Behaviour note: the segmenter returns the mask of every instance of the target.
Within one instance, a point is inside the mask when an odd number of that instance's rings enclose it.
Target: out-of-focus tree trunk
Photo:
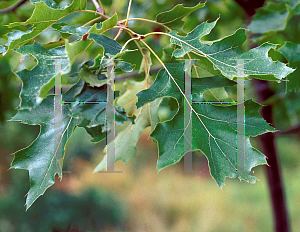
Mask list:
[[[274,227],[276,232],[289,232],[289,224],[288,215],[286,207],[285,199],[281,174],[275,142],[275,133],[267,133],[260,136],[260,141],[262,146],[263,152],[266,155],[268,164],[270,166],[266,166],[266,170],[271,198],[274,217]],[[268,99],[275,93],[270,89],[268,81],[254,79],[254,84],[258,99],[260,103]],[[251,18],[255,13],[256,9],[264,5],[265,1],[257,0],[235,0],[244,10],[246,12],[248,19],[248,23],[251,19]],[[266,106],[262,108],[260,113],[265,120],[272,125],[273,121],[273,115],[272,106]]]

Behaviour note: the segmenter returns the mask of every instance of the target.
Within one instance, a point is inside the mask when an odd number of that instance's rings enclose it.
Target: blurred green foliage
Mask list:
[[[20,84],[15,74],[9,69],[10,65],[9,61],[7,57],[0,57],[0,111],[0,123],[2,123],[10,117],[14,115],[16,112],[15,108],[17,107],[18,101],[18,95],[19,93],[18,84]]]
[[[0,231],[7,232],[40,232],[63,231],[102,231],[111,228],[123,228],[127,218],[126,217],[127,212],[126,205],[116,196],[111,192],[90,188],[78,194],[64,192],[53,189],[37,202],[34,207],[25,212],[22,204],[16,202],[22,202],[29,186],[27,180],[27,175],[25,171],[15,171],[12,175],[11,182],[1,195],[0,204]]]

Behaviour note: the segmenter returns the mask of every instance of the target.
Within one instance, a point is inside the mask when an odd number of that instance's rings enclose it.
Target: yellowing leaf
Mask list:
[[[146,79],[147,77],[150,82],[150,80],[149,77],[150,79],[149,73],[150,75],[150,70],[152,63],[151,59],[150,52],[148,49],[144,48],[142,48],[143,56],[143,57],[140,68],[139,73],[140,71],[140,73],[144,71],[145,73]]]
[[[137,110],[137,117],[134,124],[130,124],[122,131],[118,134],[114,141],[110,142],[115,144],[115,158],[114,162],[121,159],[123,161],[127,164],[131,159],[135,157],[136,153],[136,145],[143,130],[148,126],[150,126],[149,115],[149,104]],[[97,167],[95,168],[94,172],[102,170],[107,168],[105,167],[110,167],[113,163],[107,163],[107,155],[105,155],[103,159]],[[107,145],[103,151],[106,152]]]
[[[111,166],[115,162],[118,160],[122,160],[127,164],[130,160],[136,156],[136,145],[142,132],[146,127],[151,126],[152,130],[153,130],[159,121],[158,113],[158,109],[162,99],[156,99],[152,102],[145,105],[139,109],[136,109],[137,95],[141,90],[147,89],[148,85],[148,78],[145,78],[144,81],[139,82],[131,80],[128,80],[124,83],[128,90],[121,96],[117,99],[116,104],[121,107],[125,109],[126,113],[130,116],[134,115],[135,117],[134,124],[130,123],[125,129],[118,133],[114,141],[110,142],[115,144],[115,160],[108,160],[106,154],[100,164],[95,168],[94,172],[96,172]],[[107,145],[104,150],[106,153]]]
[[[135,105],[138,99],[137,98],[136,94],[140,92],[142,90],[147,88],[148,79],[147,81],[146,77],[143,81],[139,82],[131,80],[127,80],[124,83],[127,89],[125,93],[117,99],[116,103],[119,107],[120,106],[125,109],[126,113],[130,116],[132,116],[134,114],[136,114],[136,105]]]

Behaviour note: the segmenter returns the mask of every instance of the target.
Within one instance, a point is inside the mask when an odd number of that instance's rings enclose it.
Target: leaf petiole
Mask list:
[[[98,17],[89,21],[83,25],[81,26],[83,27],[87,26],[89,24],[101,19],[102,17],[103,19],[103,16],[99,16],[101,17]]]
[[[148,33],[144,35],[143,34],[144,38],[145,38],[151,35],[157,35],[157,34],[161,35],[165,35],[170,37],[171,38],[176,39],[186,44],[186,42],[182,41],[175,37],[167,33],[163,32],[150,32],[152,33]],[[207,57],[207,55],[203,53],[203,54],[198,53],[194,51],[190,51],[193,53],[199,56],[203,57]]]
[[[132,18],[128,19],[128,21],[132,21],[134,20],[139,21],[143,21],[153,23],[159,25],[163,27],[169,31],[172,31],[172,29],[162,23],[152,20],[143,18]],[[123,23],[127,20],[121,20],[120,23]]]
[[[128,7],[127,16],[125,23],[125,27],[128,27],[128,23],[129,17],[131,6],[132,0],[130,0],[129,3]]]

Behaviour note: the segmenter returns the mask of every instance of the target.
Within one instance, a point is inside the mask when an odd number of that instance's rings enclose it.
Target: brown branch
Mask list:
[[[0,10],[0,14],[9,13],[9,12],[13,12],[20,6],[26,2],[28,0],[20,0],[20,1],[13,5],[7,8]]]
[[[142,76],[145,74],[143,73],[138,72],[140,71],[135,71],[130,73],[117,76],[116,75],[115,81],[118,81],[123,80],[128,78],[132,78]],[[159,65],[160,66],[155,66],[150,69],[150,73],[156,73],[163,67]]]
[[[269,184],[269,188],[272,202],[273,211],[275,222],[274,228],[276,232],[289,232],[289,225],[288,214],[285,201],[285,197],[282,178],[281,175],[280,164],[278,160],[278,154],[276,149],[275,138],[275,133],[270,132],[259,136],[262,145],[263,153],[266,155],[269,166],[266,166],[267,175]],[[269,98],[274,94],[270,88],[268,82],[260,80],[254,79],[255,88],[259,99],[259,102],[263,102]],[[267,122],[272,124],[273,120],[273,106],[269,105],[262,108],[261,113],[262,116]]]
[[[292,128],[291,128],[285,131],[279,131],[275,132],[275,135],[284,135],[295,134],[299,134],[300,136],[300,125],[297,126]]]
[[[259,136],[262,147],[264,153],[268,159],[268,166],[266,166],[266,169],[270,193],[273,211],[274,219],[274,228],[276,232],[289,232],[289,220],[286,203],[283,183],[281,175],[280,164],[278,160],[278,156],[276,148],[275,139],[275,133],[270,132]],[[254,79],[254,84],[255,88],[258,98],[259,102],[263,102],[270,98],[274,93],[271,89],[268,82],[262,80]],[[247,21],[250,22],[252,17],[255,13],[256,9],[264,5],[265,0],[234,0],[243,8],[247,15]],[[262,117],[269,123],[272,125],[273,121],[273,107],[270,105],[266,105],[268,106],[262,108],[261,113]],[[251,48],[254,48],[254,44]]]
[[[256,9],[262,7],[264,5],[265,1],[263,0],[235,0],[244,10],[247,14],[249,16],[251,16],[255,14],[256,13]]]

